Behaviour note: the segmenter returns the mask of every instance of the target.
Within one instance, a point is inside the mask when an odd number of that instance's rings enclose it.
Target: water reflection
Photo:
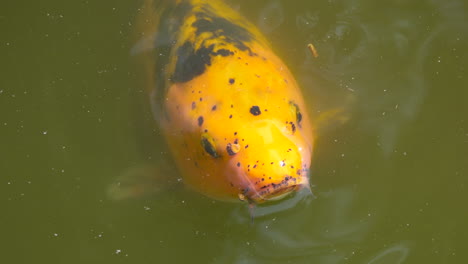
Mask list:
[[[319,194],[318,199],[300,199],[295,201],[294,208],[270,208],[263,211],[264,215],[256,218],[255,222],[249,231],[250,235],[246,237],[240,237],[226,242],[218,263],[251,263],[260,258],[269,261],[289,261],[302,263],[313,260],[322,263],[339,263],[348,257],[352,256],[353,249],[352,245],[363,241],[373,224],[373,217],[363,217],[356,214],[357,192],[353,187],[342,187],[332,192]],[[232,212],[228,225],[233,228],[247,225],[249,220],[241,209]]]
[[[427,91],[427,74],[423,69],[429,60],[434,60],[434,42],[451,37],[459,30],[466,31],[460,28],[467,20],[460,1],[430,1],[420,2],[416,5],[405,1],[390,1],[378,4],[383,6],[374,10],[374,5],[363,1],[344,1],[327,5],[329,9],[318,10],[312,9],[299,12],[296,16],[297,30],[305,35],[305,42],[313,42],[321,55],[318,60],[312,58],[304,48],[304,56],[308,58],[302,62],[299,79],[309,91],[310,97],[315,97],[314,102],[318,110],[336,107],[344,107],[358,116],[363,130],[376,132],[380,139],[380,145],[384,153],[389,154],[393,151],[401,129],[409,124],[418,114]],[[438,14],[436,20],[427,13]],[[425,25],[425,31],[421,31],[421,25]]]
[[[261,9],[260,14],[258,18],[257,25],[258,27],[263,33],[268,34],[272,32],[280,27],[280,25],[284,23],[284,13],[282,3],[278,0],[273,0],[275,1],[270,1]]]
[[[399,264],[404,263],[407,258],[409,254],[409,250],[410,248],[409,243],[405,242],[400,242],[387,248],[380,251],[367,262],[367,263],[372,264]]]

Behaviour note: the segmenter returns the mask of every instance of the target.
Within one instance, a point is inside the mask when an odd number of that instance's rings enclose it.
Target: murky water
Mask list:
[[[252,225],[246,205],[217,202],[182,188],[175,188],[138,200],[108,201],[105,188],[119,175],[141,164],[162,164],[167,157],[148,108],[141,103],[144,96],[138,68],[129,53],[133,45],[133,25],[139,4],[133,1],[121,1],[108,4],[92,1],[59,2],[2,3],[0,10],[0,51],[2,76],[0,83],[0,261],[7,263],[307,263],[462,263],[467,262],[468,212],[466,208],[468,181],[468,92],[467,87],[468,5],[463,0],[379,1],[348,0],[338,1],[230,1],[265,33],[278,53],[295,74],[307,97],[312,116],[333,108],[344,109],[349,121],[324,124],[315,147],[312,169],[313,198],[287,200],[267,208],[260,208]],[[319,53],[319,58],[313,58],[306,46],[313,42]]]

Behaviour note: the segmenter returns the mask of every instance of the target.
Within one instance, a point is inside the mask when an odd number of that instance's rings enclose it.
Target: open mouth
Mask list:
[[[274,201],[279,200],[285,197],[293,192],[303,188],[303,184],[294,184],[292,183],[288,185],[272,184],[260,188],[260,190],[253,191],[250,195],[247,194],[250,200],[256,203],[262,203],[268,201]]]
[[[272,201],[278,200],[283,198],[288,195],[292,192],[299,189],[300,185],[293,185],[285,187],[276,190],[264,197],[265,200]]]

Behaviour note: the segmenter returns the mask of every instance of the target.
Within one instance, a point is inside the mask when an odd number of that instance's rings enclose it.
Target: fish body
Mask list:
[[[312,152],[312,131],[304,100],[296,80],[283,62],[272,50],[269,43],[255,27],[238,13],[223,2],[215,0],[206,1],[196,0],[163,1],[156,5],[152,0],[147,0],[141,12],[139,21],[141,36],[135,50],[143,58],[148,78],[147,83],[154,114],[161,128],[185,184],[199,192],[215,199],[229,201],[241,199],[255,204],[277,199],[304,187],[309,188],[309,171]]]

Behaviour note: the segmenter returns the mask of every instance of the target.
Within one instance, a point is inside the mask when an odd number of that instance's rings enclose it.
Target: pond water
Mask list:
[[[110,201],[105,190],[119,175],[144,163],[163,164],[167,156],[148,107],[142,103],[143,89],[138,67],[129,52],[134,45],[134,21],[141,3],[135,1],[115,1],[109,4],[96,1],[31,1],[26,6],[14,1],[2,3],[0,11],[0,52],[2,77],[0,81],[0,199],[1,261],[7,263],[365,263],[463,263],[467,261],[468,211],[464,202],[468,201],[468,77],[466,73],[468,56],[468,5],[463,0],[377,1],[353,0],[281,1],[231,1],[232,5],[260,28],[295,75],[303,90],[312,115],[334,108],[343,109],[348,122],[332,122],[324,127],[316,141],[311,170],[312,190],[315,196],[295,201],[291,199],[258,210],[252,224],[246,204],[215,201],[183,188],[175,188],[139,199]],[[313,43],[320,55],[315,59],[307,48],[307,43]]]

